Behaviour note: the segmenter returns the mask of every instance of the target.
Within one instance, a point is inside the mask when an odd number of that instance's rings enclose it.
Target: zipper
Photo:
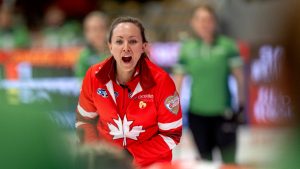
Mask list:
[[[124,128],[124,123],[123,123],[125,115],[124,109],[125,105],[124,107],[125,103],[126,95],[126,88],[122,87],[123,92],[122,103],[121,110],[124,114],[123,115],[122,124],[123,138],[123,147],[125,148],[127,143],[126,142],[126,138]]]

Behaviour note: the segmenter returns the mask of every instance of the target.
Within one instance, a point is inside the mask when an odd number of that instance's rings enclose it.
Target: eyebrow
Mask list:
[[[136,38],[138,36],[129,36],[129,38]],[[123,38],[125,37],[121,36],[117,36],[116,37],[124,39]]]

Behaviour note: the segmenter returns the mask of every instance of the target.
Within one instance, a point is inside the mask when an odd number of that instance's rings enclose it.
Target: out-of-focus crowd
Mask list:
[[[81,27],[79,22],[75,21],[65,21],[65,13],[57,6],[49,6],[45,12],[42,26],[37,30],[30,31],[20,16],[15,13],[13,8],[5,6],[1,6],[0,11],[0,34],[1,38],[0,43],[0,48],[3,50],[11,50],[16,48],[20,49],[33,48],[58,48],[65,47],[74,46],[82,44]]]

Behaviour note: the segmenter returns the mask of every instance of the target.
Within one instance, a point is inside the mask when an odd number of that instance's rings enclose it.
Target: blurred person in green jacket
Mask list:
[[[4,6],[1,6],[0,9],[0,49],[7,50],[12,50],[16,48],[26,48],[30,47],[30,36],[26,26],[20,22],[17,22],[14,15],[13,10],[8,7]]]
[[[44,26],[42,29],[41,39],[41,44],[37,45],[44,48],[48,48],[55,49],[60,48],[75,47],[80,45],[82,41],[82,39],[80,23],[74,20],[66,20],[66,16],[64,12],[59,7],[55,5],[50,5],[47,9],[45,13],[44,20]]]
[[[182,43],[180,51],[178,64],[174,67],[175,81],[178,91],[180,91],[184,75],[190,75],[192,80],[191,91],[191,95],[188,116],[188,122],[195,142],[202,159],[207,160],[213,160],[212,152],[215,147],[220,148],[223,162],[230,163],[235,163],[236,133],[237,123],[233,120],[226,119],[230,116],[233,117],[231,106],[231,96],[229,91],[228,80],[230,73],[236,78],[238,87],[239,111],[242,111],[244,103],[243,97],[243,84],[242,61],[240,57],[239,51],[235,41],[217,32],[216,14],[211,6],[205,4],[201,4],[194,9],[190,23],[195,35],[194,37],[186,40]]]
[[[86,43],[85,47],[81,52],[79,58],[75,66],[75,75],[80,78],[84,77],[86,72],[90,66],[103,60],[108,56],[108,51],[106,45],[107,20],[107,17],[103,13],[98,11],[94,11],[87,15],[85,19],[84,20],[84,37],[85,35]]]

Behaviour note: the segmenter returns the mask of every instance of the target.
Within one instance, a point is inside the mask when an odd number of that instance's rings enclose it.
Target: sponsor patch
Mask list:
[[[172,95],[166,98],[164,102],[166,108],[172,113],[177,115],[177,114],[179,110],[179,97],[176,91],[174,94],[175,95]]]
[[[146,94],[142,95],[140,95],[139,94],[138,99],[153,99],[154,95],[153,97],[153,94]]]
[[[139,95],[137,98],[137,99],[142,100],[146,102],[153,102],[154,95],[152,94],[145,94],[143,95]]]
[[[97,94],[101,95],[102,97],[107,98],[108,96],[108,95],[105,89],[98,88],[97,90]]]

